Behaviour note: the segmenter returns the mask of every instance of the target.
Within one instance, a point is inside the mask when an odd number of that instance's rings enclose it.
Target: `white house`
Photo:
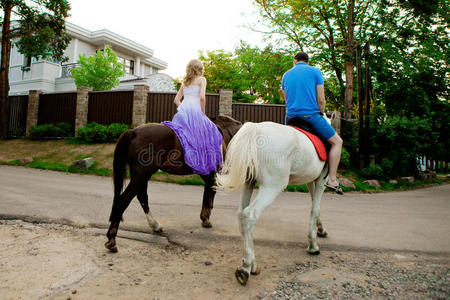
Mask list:
[[[151,91],[175,91],[174,84],[170,76],[158,72],[167,68],[167,63],[155,57],[152,49],[105,29],[94,31],[90,31],[74,24],[66,22],[66,31],[73,38],[65,51],[65,55],[70,59],[63,63],[47,59],[39,59],[27,57],[18,52],[17,48],[13,46],[11,50],[9,79],[10,83],[10,95],[27,94],[29,90],[41,90],[48,93],[53,92],[75,91],[76,87],[70,72],[71,69],[78,66],[77,62],[80,55],[90,56],[108,45],[115,51],[124,67],[126,75],[120,79],[121,83],[116,89],[132,89],[134,84],[148,84]]]

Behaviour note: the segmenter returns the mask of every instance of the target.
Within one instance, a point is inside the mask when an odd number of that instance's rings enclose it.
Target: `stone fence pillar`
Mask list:
[[[232,115],[232,100],[233,90],[229,89],[220,89],[219,92],[219,115],[225,115],[231,117]]]
[[[134,88],[133,101],[132,124],[134,128],[144,124],[146,123],[147,106],[147,102],[149,90],[149,86],[147,85],[135,85]]]
[[[28,100],[27,120],[26,123],[26,133],[28,136],[29,130],[31,126],[37,125],[38,121],[39,101],[39,95],[43,92],[40,90],[31,90],[29,91]]]
[[[89,93],[92,89],[86,87],[81,86],[77,88],[76,113],[75,122],[75,133],[77,132],[78,128],[79,128],[87,124],[88,110]]]

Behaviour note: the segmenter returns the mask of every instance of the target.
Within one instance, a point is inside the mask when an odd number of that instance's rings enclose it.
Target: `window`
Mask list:
[[[124,63],[125,68],[125,72],[128,74],[134,74],[134,61],[132,60],[125,60],[125,65]]]
[[[33,57],[29,56],[25,55],[24,58],[22,69],[22,71],[29,71],[31,66],[32,58]]]
[[[32,57],[30,56],[24,56],[24,61],[23,66],[26,67],[30,67],[31,65]]]
[[[123,68],[126,74],[134,74],[134,62],[133,60],[129,60],[121,57],[118,57],[118,62],[122,64],[123,66]]]

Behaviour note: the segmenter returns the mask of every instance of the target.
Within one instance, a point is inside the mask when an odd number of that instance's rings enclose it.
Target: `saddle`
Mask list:
[[[293,117],[288,121],[286,125],[293,127],[308,136],[315,148],[319,157],[322,161],[326,161],[328,157],[331,148],[331,144],[325,139],[320,136],[311,126],[308,122],[302,119],[297,117]]]

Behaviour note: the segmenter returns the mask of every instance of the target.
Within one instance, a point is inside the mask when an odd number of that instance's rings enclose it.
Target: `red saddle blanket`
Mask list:
[[[313,144],[315,148],[320,160],[322,161],[326,161],[327,159],[327,153],[324,145],[322,141],[317,136],[312,134],[309,132],[297,127],[291,126],[293,128],[301,132],[307,136]]]

